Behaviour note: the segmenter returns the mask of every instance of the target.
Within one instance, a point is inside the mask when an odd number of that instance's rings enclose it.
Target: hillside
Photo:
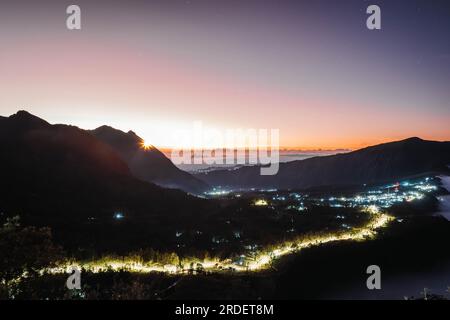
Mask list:
[[[278,174],[273,176],[261,176],[259,167],[244,167],[234,171],[223,170],[195,175],[212,186],[220,186],[234,188],[275,188],[282,189],[305,188],[335,185],[355,185],[376,183],[395,180],[400,178],[432,171],[444,171],[448,170],[447,166],[450,162],[450,142],[443,142],[427,141],[417,138],[410,138],[405,140],[377,145],[348,153],[321,157],[317,157],[285,163],[281,163]]]
[[[12,116],[0,118],[0,190],[2,197],[0,204],[0,211],[9,214],[17,214],[38,220],[47,217],[53,220],[84,220],[88,217],[112,217],[115,211],[123,212],[130,216],[140,216],[189,214],[190,209],[194,210],[199,200],[189,196],[180,191],[163,189],[153,184],[142,181],[133,176],[127,165],[113,149],[85,131],[73,126],[61,125],[53,125],[24,111],[20,111]]]
[[[207,190],[207,184],[178,168],[161,152],[153,146],[145,148],[143,146],[143,139],[130,130],[128,133],[106,126],[102,126],[89,132],[101,141],[107,144],[113,148],[127,164],[134,176],[145,181],[151,182],[166,188],[180,189],[187,192],[198,194]]]

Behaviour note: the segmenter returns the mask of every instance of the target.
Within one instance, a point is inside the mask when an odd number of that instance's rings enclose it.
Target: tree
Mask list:
[[[0,282],[7,286],[11,285],[13,281],[25,276],[30,277],[38,274],[43,268],[55,266],[57,262],[62,260],[63,256],[63,252],[61,248],[53,243],[50,228],[21,227],[19,221],[19,217],[9,218],[0,229]]]

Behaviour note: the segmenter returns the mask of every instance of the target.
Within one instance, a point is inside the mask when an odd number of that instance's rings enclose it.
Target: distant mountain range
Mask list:
[[[337,186],[371,184],[394,180],[433,171],[447,171],[450,163],[450,142],[444,142],[426,141],[415,137],[400,141],[382,144],[343,154],[329,156],[317,157],[285,163],[281,163],[278,174],[273,176],[261,176],[259,167],[245,167],[235,170],[221,170],[195,175],[212,186],[219,186],[236,189],[261,188],[294,189],[301,189],[326,186]]]
[[[177,168],[164,154],[154,147],[142,148],[143,140],[132,131],[125,132],[106,126],[89,131],[66,125],[53,125],[25,111],[21,111],[9,117],[0,117],[0,191],[2,195],[0,209],[20,207],[23,211],[58,212],[62,210],[74,213],[82,209],[84,214],[91,212],[120,210],[129,209],[136,212],[156,212],[180,210],[194,199],[181,192],[166,188],[174,188],[199,195],[210,186],[219,186],[236,189],[265,188],[288,189],[301,189],[317,187],[357,185],[385,182],[425,173],[447,171],[450,163],[450,142],[427,141],[417,138],[382,144],[347,153],[281,163],[278,174],[273,176],[261,176],[259,166],[247,167],[231,170],[219,170],[192,175]]]
[[[9,117],[0,117],[0,213],[4,212],[33,215],[37,217],[51,216],[55,219],[79,218],[108,216],[112,217],[115,212],[133,215],[158,215],[183,213],[190,214],[190,210],[199,210],[202,201],[177,190],[165,189],[137,178],[126,164],[128,160],[135,169],[132,153],[134,149],[131,142],[126,153],[126,143],[114,148],[101,140],[108,140],[108,133],[114,129],[99,128],[94,134],[73,126],[63,125],[53,125],[25,111],[20,111]],[[163,174],[167,173],[167,181],[174,177],[174,185],[178,182],[171,164],[167,158],[152,162],[152,156],[161,158],[156,150],[139,153],[143,159],[136,163],[149,163],[149,172],[160,171],[162,175],[148,176],[148,181],[152,178],[164,179]],[[139,141],[132,133],[128,134],[130,141]],[[117,132],[118,137],[125,136]],[[95,135],[102,136],[99,140]],[[116,149],[123,151],[122,155]],[[111,144],[116,145],[112,139]]]
[[[196,194],[199,194],[209,189],[206,183],[194,177],[190,174],[177,168],[163,153],[154,147],[143,147],[144,140],[131,131],[127,133],[108,126],[102,126],[89,132],[99,140],[112,147],[127,164],[133,175],[142,180],[154,183],[166,188],[173,188]]]

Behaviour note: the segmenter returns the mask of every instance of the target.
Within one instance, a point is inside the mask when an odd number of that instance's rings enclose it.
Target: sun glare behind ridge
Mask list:
[[[152,148],[153,146],[149,143],[147,143],[147,142],[143,140],[141,143],[141,148],[145,149],[143,150],[148,150]]]

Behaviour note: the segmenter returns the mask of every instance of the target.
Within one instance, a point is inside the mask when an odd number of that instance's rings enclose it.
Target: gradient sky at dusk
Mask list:
[[[7,116],[21,109],[25,109],[51,122],[72,124],[85,128],[93,128],[105,124],[127,131],[131,129],[156,146],[173,146],[177,144],[172,135],[173,130],[191,128],[194,121],[201,120],[205,126],[221,129],[232,128],[280,128],[281,146],[309,148],[356,148],[385,141],[415,136],[431,139],[450,141],[450,1],[368,1],[358,0],[338,1],[324,0],[304,1],[225,0],[151,1],[19,1],[0,5],[0,115]],[[66,6],[77,3],[82,9],[82,31],[68,31],[65,26]],[[377,3],[382,9],[382,31],[369,31],[366,27],[366,7]]]

